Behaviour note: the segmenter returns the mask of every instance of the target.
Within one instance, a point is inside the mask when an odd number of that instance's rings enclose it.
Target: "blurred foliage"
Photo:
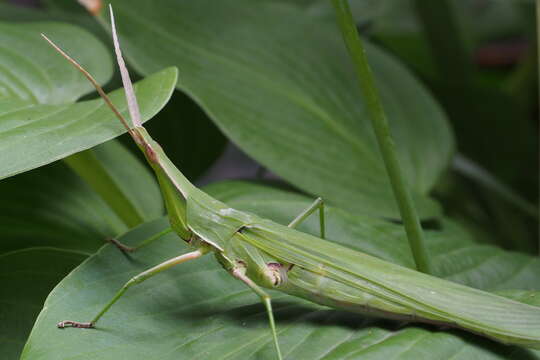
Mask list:
[[[506,1],[490,0],[468,1],[450,1],[453,19],[457,25],[457,35],[463,42],[465,52],[453,56],[464,56],[471,69],[471,73],[460,75],[459,70],[439,68],[424,26],[415,12],[415,3],[411,0],[396,0],[386,13],[373,22],[366,32],[375,40],[391,51],[412,69],[432,90],[445,109],[455,132],[458,145],[458,151],[484,167],[503,183],[514,189],[529,202],[538,203],[538,102],[536,36],[534,16],[534,3],[529,1]],[[488,234],[488,238],[502,246],[536,253],[538,246],[538,227],[535,219],[526,218],[491,192],[482,187],[452,177],[444,182],[456,180],[445,196],[448,211],[468,221],[475,227],[479,226]],[[448,34],[438,33],[440,43]],[[475,214],[470,214],[469,208],[476,208]],[[478,202],[478,197],[490,200]],[[477,199],[471,201],[471,195]]]
[[[0,352],[5,359],[18,359],[26,343],[24,359],[56,359],[82,355],[94,359],[182,356],[235,352],[231,358],[271,358],[272,348],[266,345],[267,324],[254,298],[209,259],[165,274],[161,281],[149,282],[119,304],[105,331],[91,337],[51,331],[59,313],[90,314],[127,278],[163,258],[182,252],[183,246],[172,234],[129,257],[108,246],[98,250],[108,238],[120,236],[132,245],[165,226],[164,220],[150,221],[164,212],[157,188],[138,150],[124,134],[121,139],[134,156],[115,141],[103,143],[124,131],[82,78],[38,36],[43,31],[83,63],[109,92],[120,88],[119,76],[113,72],[107,16],[94,17],[72,0],[42,0],[34,7],[15,6],[16,1],[0,1],[0,177],[9,177],[0,181],[0,303]],[[194,181],[204,175],[223,152],[228,139],[280,178],[265,186],[242,182],[216,182],[206,190],[235,207],[285,223],[320,194],[328,201],[328,239],[404,266],[412,266],[411,256],[397,217],[385,174],[339,34],[335,30],[333,11],[327,0],[195,0],[149,2],[116,0],[117,23],[127,62],[138,82],[138,99],[149,130],[180,170]],[[428,243],[438,276],[538,305],[538,202],[538,62],[534,0],[446,0],[449,11],[435,17],[424,0],[349,0],[361,32],[372,44],[367,51],[386,103],[403,166],[426,222]],[[284,296],[277,303],[278,326],[290,358],[373,359],[387,358],[450,359],[458,355],[465,359],[538,359],[539,352],[500,345],[473,335],[426,326],[402,326],[327,309]],[[455,151],[483,170],[472,175],[451,160]],[[131,315],[139,324],[119,334],[112,329]],[[316,219],[309,219],[300,229],[317,234]],[[112,100],[124,109],[122,92],[115,91]],[[63,162],[53,162],[69,155],[73,171]],[[188,336],[203,336],[186,344]]]

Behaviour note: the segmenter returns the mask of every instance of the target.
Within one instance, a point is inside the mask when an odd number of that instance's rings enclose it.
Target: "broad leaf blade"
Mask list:
[[[37,22],[20,24],[0,23],[0,101],[17,99],[27,101],[31,104],[47,104],[51,105],[64,104],[75,101],[83,95],[93,91],[92,85],[80,74],[73,68],[69,68],[64,60],[41,38],[40,33],[44,33],[55,41],[69,53],[73,54],[89,72],[93,74],[99,83],[103,83],[109,80],[112,75],[112,66],[111,57],[106,48],[94,37],[86,31],[74,26],[66,24],[49,22]]]
[[[376,215],[397,216],[397,210],[358,87],[352,75],[353,71],[336,28],[325,20],[312,18],[297,7],[247,1],[168,1],[157,7],[145,1],[113,1],[120,35],[127,58],[138,71],[147,74],[166,65],[175,64],[183,71],[178,87],[196,100],[227,135],[251,156],[291,183],[332,203],[348,209]],[[453,148],[452,134],[440,109],[423,88],[402,66],[373,45],[368,50],[392,126],[401,162],[411,187],[416,195],[416,204],[423,216],[433,216],[439,209],[425,197],[447,164]],[[144,12],[144,22],[140,16]]]
[[[91,253],[98,249],[108,237],[114,237],[128,229],[95,192],[62,163],[57,163],[0,181],[0,253],[31,247],[50,247]]]
[[[101,162],[115,182],[120,190],[124,192],[126,198],[132,202],[142,216],[145,221],[153,220],[163,215],[164,209],[160,191],[156,180],[151,170],[116,140],[112,140],[107,142],[92,149],[97,159]]]
[[[0,310],[0,347],[2,351],[2,358],[6,360],[14,360],[18,359],[24,345],[45,298],[54,286],[87,256],[87,254],[73,251],[50,248],[30,248],[0,255],[0,286],[2,290],[0,298],[1,303]]]
[[[540,291],[522,290],[501,290],[496,292],[497,294],[531,305],[540,307]]]
[[[13,104],[11,100],[0,101],[0,150],[2,157],[0,164],[0,178],[10,176],[51,162],[102,143],[121,134],[126,131],[101,99],[63,105],[36,105],[20,102],[6,111],[6,104]],[[169,68],[148,77],[135,84],[135,89],[141,106],[143,119],[147,120],[154,116],[169,99],[176,80],[177,71],[173,68]],[[123,113],[127,115],[123,91],[119,89],[110,94],[111,99]]]
[[[110,78],[112,71],[111,58],[106,48],[87,32],[72,25],[53,23],[36,23],[14,24],[0,23],[0,154],[0,179],[38,167],[109,140],[125,131],[119,122],[101,100],[94,100],[72,103],[77,99],[93,90],[88,81],[39,36],[40,32],[45,33],[71,54],[102,83]],[[163,107],[170,97],[176,83],[177,71],[173,68],[168,68],[152,75],[136,84],[135,88],[139,99],[144,120],[151,118]],[[121,111],[125,111],[125,102],[122,89],[111,93],[111,98]]]
[[[168,234],[127,257],[111,246],[107,246],[77,269],[51,293],[27,343],[22,359],[54,359],[60,351],[66,358],[77,356],[83,359],[114,359],[119,357],[172,359],[215,358],[240,359],[275,359],[265,312],[257,297],[223,270],[211,256],[176,267],[131,289],[103,319],[96,330],[67,329],[53,331],[51,327],[58,321],[64,319],[89,320],[129,278],[150,267],[175,255],[190,251],[174,234]],[[537,352],[506,346],[460,331],[442,331],[432,327],[406,326],[391,322],[369,320],[363,316],[323,308],[295,298],[273,292],[280,342],[286,358],[291,359],[403,359],[538,359]],[[407,241],[399,226],[367,218],[362,222],[366,239],[359,239],[358,228],[348,229],[347,224],[352,215],[344,216],[342,210],[328,209],[328,235],[333,241],[336,235],[343,244],[366,244],[370,241],[380,244],[395,237],[391,246]],[[222,198],[234,205],[237,196],[239,207],[246,208],[255,205],[250,198],[263,202],[265,189],[239,183],[223,184]],[[307,205],[310,200],[293,194],[287,204],[288,193],[267,189],[267,206],[261,211],[283,217],[302,201]],[[138,244],[168,226],[164,219],[141,226],[120,239],[130,244]],[[475,276],[458,278],[460,282],[473,284],[483,271],[477,271]],[[516,278],[513,282],[517,286],[533,286]],[[538,260],[534,268],[522,269],[526,272],[538,273]],[[474,274],[475,268],[461,267],[462,272]],[[453,242],[445,235],[449,248]],[[498,268],[506,272],[503,261]],[[214,187],[212,193],[219,194],[219,188]]]
[[[360,25],[375,21],[380,16],[386,14],[388,8],[394,5],[392,0],[386,0],[382,1],[376,0],[363,0],[361,1],[351,1],[350,5],[352,14],[359,25]],[[282,1],[288,4],[293,4],[300,7],[302,11],[307,12],[312,16],[324,17],[330,21],[335,21],[335,13],[330,3],[325,0],[269,0],[269,2],[273,2]]]
[[[89,184],[92,188],[123,221],[130,228],[136,226],[146,221],[155,219],[163,215],[164,208],[159,188],[155,179],[145,166],[127,149],[116,140],[112,140],[93,148],[70,156],[64,160],[85,182]]]
[[[45,299],[54,286],[85,258],[105,243],[106,238],[114,237],[128,229],[116,215],[93,190],[62,163],[56,163],[0,181],[0,255],[0,304],[0,344],[3,359],[18,359],[28,335]],[[143,206],[142,213],[145,218],[153,218],[162,215],[162,203],[158,188],[148,170],[131,154],[113,140],[90,150],[109,168],[116,166],[111,172],[120,189],[133,204]]]
[[[161,145],[173,163],[190,179],[194,179],[203,174],[222,152],[226,143],[226,139],[200,107],[180,91],[175,91],[167,105],[156,117],[154,121],[147,123],[145,127],[156,141]],[[125,143],[128,147],[132,148],[142,161],[146,160],[131,138],[124,137]]]

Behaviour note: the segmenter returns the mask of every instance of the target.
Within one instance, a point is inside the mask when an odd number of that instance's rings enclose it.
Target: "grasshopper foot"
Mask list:
[[[110,238],[106,240],[114,245],[123,252],[127,253],[132,252],[136,250],[136,248],[125,245],[117,240],[113,238]]]
[[[91,322],[80,322],[65,320],[67,321],[62,321],[58,323],[57,322],[57,327],[62,329],[63,328],[67,327],[82,328],[94,328],[94,324]]]

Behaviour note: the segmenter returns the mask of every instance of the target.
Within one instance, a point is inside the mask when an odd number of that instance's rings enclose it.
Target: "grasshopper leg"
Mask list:
[[[174,266],[185,262],[191,260],[199,258],[208,251],[205,249],[199,249],[192,252],[181,255],[170,259],[147,270],[135,276],[128,281],[103,308],[90,322],[80,322],[68,320],[59,322],[57,325],[58,328],[72,327],[81,328],[93,328],[97,322],[110,308],[116,301],[118,301],[131,286],[138,284],[157,274]]]
[[[320,237],[325,240],[325,226],[324,207],[324,203],[323,199],[319,197],[307,208],[302,212],[293,220],[289,223],[288,227],[294,228],[304,221],[308,217],[314,212],[318,209],[319,211],[320,233]]]
[[[116,247],[121,251],[125,253],[133,252],[138,248],[136,247],[131,247],[127,245],[126,245],[114,238],[107,238],[106,241],[112,244]]]
[[[271,299],[269,295],[243,272],[243,269],[236,267],[231,270],[231,274],[236,278],[242,281],[256,293],[260,298],[266,308],[273,337],[274,344],[276,349],[279,360],[282,360],[282,356],[277,337],[277,333],[271,303]]]
[[[318,209],[319,211],[320,236],[324,240],[325,238],[325,223],[324,206],[324,202],[322,198],[318,197],[312,204],[303,211],[294,219],[288,224],[288,227],[294,228],[300,224],[314,212]],[[288,272],[293,268],[294,264],[290,264],[288,268]]]
[[[147,245],[161,237],[173,231],[174,230],[170,227],[166,229],[156,234],[155,234],[143,241],[141,243],[134,247],[128,246],[114,238],[110,238],[105,241],[109,242],[115,246],[120,250],[125,253],[133,252]]]

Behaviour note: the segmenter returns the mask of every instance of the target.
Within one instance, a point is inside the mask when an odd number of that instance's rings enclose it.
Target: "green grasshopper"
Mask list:
[[[62,321],[57,327],[93,328],[101,317],[119,300],[130,287],[178,264],[212,253],[225,270],[235,278],[243,282],[259,296],[266,309],[278,359],[282,359],[272,309],[270,297],[263,288],[273,289],[331,307],[386,318],[443,325],[463,329],[508,344],[513,344],[540,349],[540,309],[502,297],[405,268],[328,241],[324,240],[324,206],[319,198],[287,227],[249,213],[238,211],[204,193],[192,184],[172,163],[159,145],[150,136],[141,123],[138,107],[129,76],[122,57],[111,7],[111,21],[113,40],[133,126],[130,126],[89,73],[43,35],[47,41],[89,79],[103,99],[120,120],[145,156],[157,176],[166,206],[171,227],[178,236],[192,247],[193,251],[173,258],[145,271],[129,280],[90,322]],[[320,215],[321,238],[294,230],[295,226],[318,210]]]

